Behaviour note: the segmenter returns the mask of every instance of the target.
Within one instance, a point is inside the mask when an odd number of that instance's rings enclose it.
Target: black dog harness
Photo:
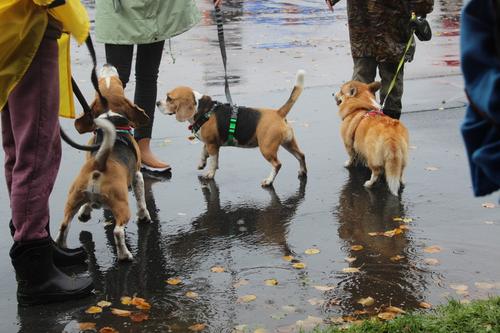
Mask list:
[[[108,120],[115,126],[116,130],[116,139],[114,145],[114,149],[125,148],[128,150],[132,151],[135,158],[137,161],[138,156],[134,145],[131,139],[131,135],[133,138],[133,130],[129,123],[128,119],[124,117],[120,116],[108,116],[104,118]],[[103,141],[104,137],[104,133],[102,129],[97,129],[95,132],[94,144],[100,145]],[[92,152],[93,155],[98,152]],[[123,161],[126,163],[129,161]]]

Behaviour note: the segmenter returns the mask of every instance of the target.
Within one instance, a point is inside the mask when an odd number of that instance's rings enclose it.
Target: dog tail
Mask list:
[[[394,144],[390,144],[391,146],[385,160],[386,160],[384,168],[385,168],[385,175],[386,181],[390,191],[394,196],[398,196],[399,189],[402,181],[403,171],[406,165],[407,157],[407,151],[404,147],[400,147]]]
[[[293,89],[289,98],[284,105],[279,108],[277,112],[281,117],[285,118],[295,103],[302,92],[304,87],[304,83],[305,71],[303,70],[298,70],[296,76],[296,81]]]
[[[96,155],[95,159],[96,169],[101,172],[105,171],[106,167],[106,163],[109,156],[113,148],[116,138],[116,133],[114,125],[108,120],[96,118],[94,121],[97,127],[101,129],[104,133],[103,137],[103,141]]]

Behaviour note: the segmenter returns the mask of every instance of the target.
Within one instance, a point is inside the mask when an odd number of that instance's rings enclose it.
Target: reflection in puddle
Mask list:
[[[342,311],[346,314],[352,314],[355,310],[359,310],[363,307],[356,303],[362,298],[371,297],[375,299],[375,303],[368,310],[390,305],[396,306],[406,309],[416,308],[424,296],[428,272],[417,268],[416,262],[418,258],[411,237],[411,231],[407,230],[400,234],[392,237],[387,237],[383,235],[370,236],[369,233],[393,230],[403,223],[394,221],[395,217],[404,217],[406,213],[405,208],[400,199],[390,194],[385,185],[380,182],[370,190],[363,188],[363,180],[368,178],[370,173],[368,169],[362,169],[351,169],[349,179],[342,189],[336,213],[339,225],[338,232],[339,236],[344,242],[344,250],[346,257],[357,258],[348,266],[360,268],[361,273],[340,275],[341,281],[332,296],[341,300]],[[356,246],[361,246],[362,250],[356,250]]]

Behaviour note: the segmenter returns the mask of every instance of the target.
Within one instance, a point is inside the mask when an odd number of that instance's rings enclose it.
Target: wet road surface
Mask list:
[[[465,101],[457,65],[458,1],[436,1],[436,12],[431,15],[435,36],[429,44],[419,44],[416,61],[406,68],[404,124],[410,129],[411,152],[405,187],[400,198],[394,197],[380,184],[368,192],[362,185],[369,176],[366,170],[348,170],[342,167],[346,156],[340,139],[337,109],[331,95],[350,75],[351,65],[345,25],[345,4],[340,3],[333,16],[324,10],[323,1],[288,1],[228,1],[229,21],[226,26],[233,97],[240,105],[277,107],[287,99],[297,68],[306,68],[306,89],[288,116],[307,160],[309,172],[307,182],[297,179],[298,161],[282,149],[279,155],[283,165],[272,189],[261,189],[260,182],[271,169],[258,150],[222,148],[219,169],[213,182],[200,180],[197,165],[202,144],[188,140],[187,125],[157,113],[154,134],[154,150],[174,166],[172,179],[145,178],[147,206],[155,222],[139,225],[132,218],[126,230],[127,244],[135,257],[132,263],[117,263],[112,231],[101,211],[94,211],[91,220],[85,224],[74,220],[68,238],[69,247],[83,245],[89,253],[89,269],[96,282],[96,295],[73,302],[23,309],[16,306],[14,273],[7,256],[11,243],[7,227],[0,236],[0,304],[1,332],[79,332],[79,322],[95,323],[97,330],[108,325],[122,332],[189,332],[193,324],[206,324],[205,332],[231,332],[236,328],[247,331],[289,332],[346,316],[367,317],[360,310],[376,313],[378,309],[389,304],[408,310],[419,308],[420,301],[438,305],[451,297],[466,300],[500,293],[498,258],[499,208],[483,208],[485,202],[497,203],[498,196],[473,199],[463,145],[458,132]],[[172,41],[177,62],[173,65],[165,52],[159,93],[185,83],[222,100],[221,67],[215,30],[207,11],[202,25]],[[65,146],[61,170],[51,200],[52,232],[57,231],[68,189],[85,155]],[[107,307],[101,314],[85,314],[86,309],[102,300],[109,300],[115,308],[133,310],[131,306],[119,304],[122,296],[144,297],[152,306],[148,320],[138,323],[113,315]],[[75,49],[75,72],[88,97],[93,96],[86,78],[90,64],[85,49]],[[409,229],[394,237],[370,236],[369,233],[390,231],[403,224]],[[3,190],[0,211],[7,224],[10,214]],[[356,302],[363,298],[374,297],[374,305],[365,308]],[[63,120],[61,125],[76,137],[71,121]],[[178,286],[165,283],[168,278],[182,279]],[[225,268],[222,273],[211,272],[214,266]],[[268,279],[278,280],[277,286],[266,285]],[[293,268],[293,263],[305,263],[304,269]],[[307,249],[317,249],[320,253],[306,254]],[[200,8],[209,9],[208,3],[201,3]],[[131,196],[131,209],[135,213],[134,200]],[[406,223],[393,218],[409,218]],[[102,47],[97,48],[102,62]]]

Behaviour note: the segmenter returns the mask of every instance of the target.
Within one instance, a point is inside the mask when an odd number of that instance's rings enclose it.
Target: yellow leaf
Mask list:
[[[349,263],[355,262],[354,261],[358,258],[354,257],[348,257],[344,258],[345,261]]]
[[[391,257],[390,260],[395,262],[401,260],[405,258],[406,257],[401,255],[398,255]]]
[[[484,208],[495,208],[496,206],[495,204],[490,202],[485,202],[487,203],[483,203],[482,206]]]
[[[102,308],[107,307],[109,307],[112,303],[107,301],[103,301],[105,300],[98,302],[97,305],[98,306]]]
[[[133,297],[131,301],[130,300],[130,304],[136,306],[137,309],[145,310],[149,310],[151,307],[151,305],[143,298],[137,297]]]
[[[132,300],[132,298],[127,296],[123,296],[125,297],[121,297],[121,299],[120,299],[122,304],[125,305],[130,305]]]
[[[390,306],[385,309],[385,310],[389,312],[392,312],[398,314],[402,314],[407,313],[404,310],[398,307],[392,306]]]
[[[382,312],[377,315],[378,317],[379,318],[383,320],[391,320],[395,318],[396,316],[396,314],[392,312]]]
[[[426,258],[425,260],[424,258],[424,263],[428,265],[435,266],[440,264],[438,263],[440,263],[438,259],[434,258]]]
[[[364,247],[361,245],[353,245],[352,247],[351,245],[351,250],[355,251],[359,251],[363,249]]]
[[[396,235],[402,234],[403,230],[399,228],[395,228],[395,229],[390,230],[383,233],[384,236],[389,237],[394,237]]]
[[[165,282],[170,285],[177,285],[183,282],[182,281],[180,278],[170,278],[165,281]]]
[[[360,271],[360,269],[355,267],[346,267],[348,268],[344,268],[341,270],[345,273],[359,273]]]
[[[400,229],[403,231],[408,230],[410,230],[410,227],[407,225],[400,225],[399,228]]]
[[[119,333],[118,331],[111,327],[104,327],[99,330],[99,333]]]
[[[365,307],[373,305],[375,301],[372,297],[365,297],[367,298],[362,298],[356,303],[358,303]]]
[[[301,262],[296,263],[292,264],[292,268],[293,267],[297,269],[304,269],[306,266],[306,264]]]
[[[243,296],[242,296],[238,298],[238,302],[242,303],[246,303],[251,302],[255,300],[256,300],[257,297],[254,295],[245,295]]]
[[[199,332],[204,330],[206,326],[206,324],[200,323],[196,324],[195,324],[188,327],[188,329],[194,332]]]
[[[330,286],[317,285],[313,286],[316,290],[323,291],[329,291],[334,289],[336,287]]]
[[[429,303],[425,302],[420,302],[419,305],[421,308],[428,309],[429,309],[433,306]]]
[[[309,248],[311,249],[306,249],[305,252],[305,254],[312,255],[320,253],[320,250],[315,248]]]
[[[90,322],[80,322],[82,323],[78,323],[79,330],[82,331],[91,330],[95,331],[96,325],[96,323]]]
[[[295,258],[292,256],[283,256],[282,259],[289,262],[293,260]]]
[[[141,322],[148,319],[149,318],[148,314],[147,314],[143,312],[135,312],[130,315],[130,319],[134,322]]]
[[[89,314],[94,314],[101,313],[103,311],[101,307],[96,306],[92,306],[88,308],[85,312]]]
[[[211,272],[217,273],[221,273],[226,271],[225,270],[224,267],[220,266],[215,266],[211,268]]]
[[[237,288],[241,286],[248,285],[249,283],[249,281],[245,279],[240,279],[240,280],[232,285],[236,288]]]
[[[432,246],[426,247],[424,250],[424,252],[429,253],[438,253],[442,251],[442,248],[440,246],[434,245]]]
[[[112,315],[113,314],[117,316],[123,317],[127,317],[131,315],[131,311],[120,309],[115,308],[111,308]]]
[[[275,279],[267,279],[266,281],[265,279],[265,284],[268,286],[274,286],[278,285],[278,281]]]
[[[373,237],[374,236],[379,236],[384,234],[381,232],[369,232],[368,235]]]
[[[400,222],[409,223],[413,221],[413,219],[412,218],[404,217],[395,217],[394,216],[393,221]]]
[[[189,298],[196,299],[194,298],[198,298],[199,295],[197,295],[199,294],[193,291],[189,291],[187,292],[186,292],[185,296]]]

